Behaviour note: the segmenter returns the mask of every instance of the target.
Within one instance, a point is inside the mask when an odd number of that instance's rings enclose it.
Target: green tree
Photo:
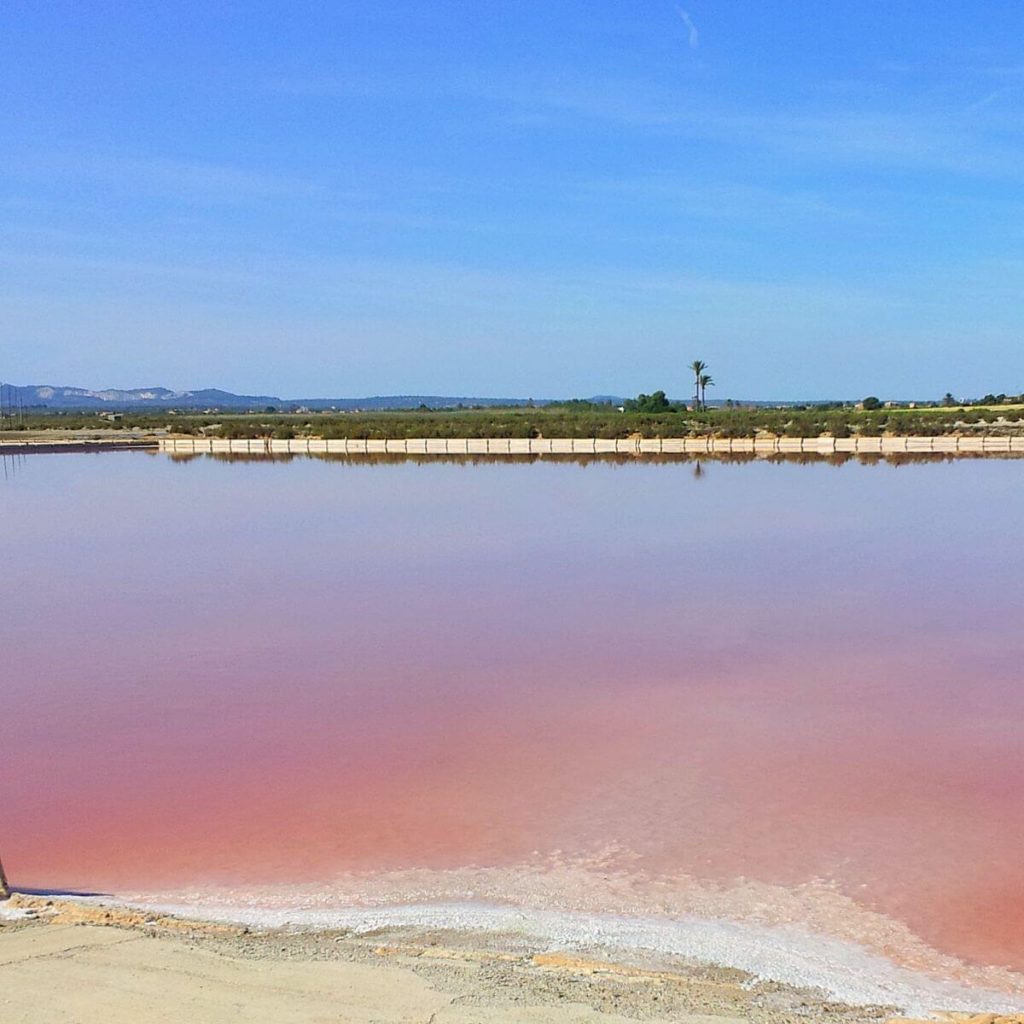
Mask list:
[[[650,395],[642,393],[635,399],[627,401],[626,406],[628,411],[651,413],[661,413],[671,411],[671,406],[667,399],[666,394],[663,390],[659,390]]]
[[[868,410],[876,410],[882,407],[882,403],[876,396],[869,396],[863,400],[862,405],[863,409]]]
[[[695,382],[694,408],[697,412],[701,407],[701,391],[700,378],[707,368],[707,364],[701,360],[695,360],[690,365],[690,369],[694,372]]]
[[[714,386],[713,378],[708,374],[701,374],[698,381],[700,392],[700,399],[702,407],[706,408],[706,390],[708,386]]]

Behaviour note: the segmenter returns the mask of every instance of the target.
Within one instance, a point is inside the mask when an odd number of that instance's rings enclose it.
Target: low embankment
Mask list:
[[[748,454],[769,456],[780,454],[929,454],[964,455],[1024,453],[1024,436],[966,436],[933,436],[770,438],[640,438],[618,439],[582,438],[475,438],[326,439],[228,438],[186,437],[159,440],[160,451],[176,454],[333,454],[350,455],[375,454],[455,455],[606,454],[654,455],[665,454]]]
[[[13,455],[33,453],[90,452],[129,450],[158,450],[160,443],[157,438],[141,438],[137,439],[115,438],[58,438],[50,439],[30,438],[23,440],[0,440],[0,455]]]

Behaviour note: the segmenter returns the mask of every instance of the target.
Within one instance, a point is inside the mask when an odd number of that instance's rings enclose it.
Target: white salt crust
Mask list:
[[[343,929],[359,934],[387,928],[409,927],[511,935],[553,950],[572,951],[598,947],[608,952],[642,952],[683,957],[745,971],[756,978],[821,991],[830,999],[852,1005],[897,1006],[902,1012],[920,1015],[941,1010],[1005,1013],[1024,1011],[1024,994],[1012,994],[940,979],[902,967],[852,942],[819,935],[795,925],[769,926],[687,916],[671,919],[525,909],[479,903],[437,903],[320,910],[172,903],[155,904],[130,901],[129,905],[200,920],[229,922],[260,928],[291,928],[305,930]]]

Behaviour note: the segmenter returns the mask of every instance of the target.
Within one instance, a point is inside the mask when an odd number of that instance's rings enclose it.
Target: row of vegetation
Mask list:
[[[7,426],[14,431],[103,431],[112,429],[236,438],[277,437],[376,439],[391,438],[467,438],[592,437],[598,438],[715,436],[744,437],[766,434],[785,437],[913,435],[934,436],[955,433],[1024,433],[1024,405],[916,408],[857,408],[840,405],[775,408],[690,408],[669,403],[658,391],[652,396],[642,395],[622,409],[608,405],[577,402],[534,408],[497,408],[457,410],[424,410],[403,412],[207,414],[127,413],[116,422],[90,413],[30,414]]]
[[[858,403],[824,403],[812,405],[755,406],[726,402],[712,409],[706,401],[707,389],[715,383],[704,360],[694,360],[687,369],[693,374],[694,397],[686,402],[671,402],[664,391],[642,394],[618,407],[608,402],[577,400],[541,405],[431,409],[424,405],[410,411],[281,411],[269,406],[260,413],[125,412],[114,415],[97,413],[50,413],[19,410],[16,418],[0,416],[0,430],[43,431],[52,429],[96,431],[113,429],[233,438],[401,439],[416,438],[552,438],[707,437],[733,438],[769,435],[778,437],[926,436],[960,433],[1024,433],[1024,396],[986,395],[979,403],[956,403],[950,392],[938,403],[895,405],[871,396]]]

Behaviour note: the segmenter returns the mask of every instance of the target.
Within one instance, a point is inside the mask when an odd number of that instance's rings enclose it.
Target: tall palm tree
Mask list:
[[[701,404],[706,409],[706,388],[709,386],[714,386],[713,378],[708,374],[703,374],[698,377],[698,382],[700,390]]]
[[[699,411],[701,404],[700,377],[707,368],[707,364],[700,360],[696,360],[690,364],[690,368],[693,372],[695,376],[695,392],[694,405],[695,411]]]

